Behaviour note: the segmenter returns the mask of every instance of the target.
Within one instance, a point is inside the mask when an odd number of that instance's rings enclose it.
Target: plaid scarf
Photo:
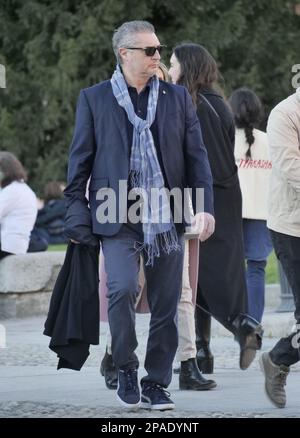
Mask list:
[[[146,120],[139,118],[136,114],[130,97],[128,91],[128,86],[118,64],[111,80],[113,93],[119,105],[125,109],[128,119],[133,124],[133,137],[130,161],[130,177],[131,187],[139,193],[147,193],[146,199],[143,199],[143,229],[144,243],[136,243],[137,250],[145,250],[147,257],[146,265],[153,265],[154,257],[160,257],[160,248],[168,254],[172,251],[180,249],[177,233],[171,216],[169,199],[164,188],[164,181],[158,160],[153,138],[150,128],[155,118],[159,88],[159,81],[156,75],[151,78]],[[151,202],[151,188],[160,189],[160,202]],[[162,220],[162,218],[169,218],[169,221]]]

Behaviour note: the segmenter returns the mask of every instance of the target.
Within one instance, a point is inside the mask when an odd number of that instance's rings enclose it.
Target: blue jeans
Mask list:
[[[247,219],[243,219],[243,228],[245,252],[245,258],[247,261],[246,275],[248,296],[248,314],[261,323],[264,309],[265,297],[265,274],[266,260],[272,249],[272,243],[269,231],[266,226],[266,221],[262,220]]]
[[[254,318],[258,321],[261,322],[264,310],[265,300],[265,274],[266,260],[257,261],[253,260],[247,260],[246,279],[247,283],[248,299],[248,314]]]

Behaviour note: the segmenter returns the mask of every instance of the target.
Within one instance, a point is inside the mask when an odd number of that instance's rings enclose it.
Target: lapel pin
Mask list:
[[[164,90],[161,92],[164,94],[166,94],[166,91]]]

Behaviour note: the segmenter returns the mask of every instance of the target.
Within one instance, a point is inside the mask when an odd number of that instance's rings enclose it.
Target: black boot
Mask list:
[[[205,374],[212,374],[214,365],[214,358],[212,354],[209,346],[211,337],[211,315],[206,312],[196,305],[195,313],[196,335],[196,343],[197,353],[196,357],[198,366],[201,372]]]
[[[179,379],[179,388],[182,390],[194,390],[199,391],[204,390],[208,390],[212,389],[216,387],[216,382],[212,380],[208,380],[203,377],[197,365],[196,358],[191,358],[186,361],[182,361],[180,370]]]
[[[118,385],[118,375],[117,370],[113,362],[113,360],[112,355],[108,354],[107,349],[102,360],[100,368],[100,373],[104,376],[106,385],[108,389],[112,389],[116,390]]]
[[[261,324],[256,320],[248,315],[244,314],[239,314],[232,322],[233,332],[235,336],[235,340],[239,341],[240,349],[240,367],[243,371],[248,368],[254,359],[256,354],[256,351],[261,349],[262,344],[263,330]]]

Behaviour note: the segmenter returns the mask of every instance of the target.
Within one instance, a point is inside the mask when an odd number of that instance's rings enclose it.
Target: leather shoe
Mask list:
[[[100,368],[100,373],[104,376],[106,385],[108,389],[111,389],[116,390],[118,385],[118,375],[117,370],[113,362],[113,360],[112,355],[108,354],[106,349],[105,355],[102,360]]]
[[[198,367],[197,363],[196,358],[191,358],[186,361],[182,361],[180,370],[179,379],[179,388],[182,390],[194,390],[199,391],[204,390],[208,390],[212,389],[216,387],[216,382],[212,380],[205,379],[202,375]]]
[[[196,357],[198,366],[200,371],[205,374],[213,374],[214,362],[214,357],[211,352],[209,346],[202,346],[198,348],[197,355]]]
[[[253,318],[248,315],[240,315],[233,321],[233,325],[236,330],[235,338],[239,342],[240,348],[240,359],[239,364],[241,369],[244,370],[248,368],[253,361],[256,355],[256,351],[261,349],[262,344],[263,330],[261,324]]]

